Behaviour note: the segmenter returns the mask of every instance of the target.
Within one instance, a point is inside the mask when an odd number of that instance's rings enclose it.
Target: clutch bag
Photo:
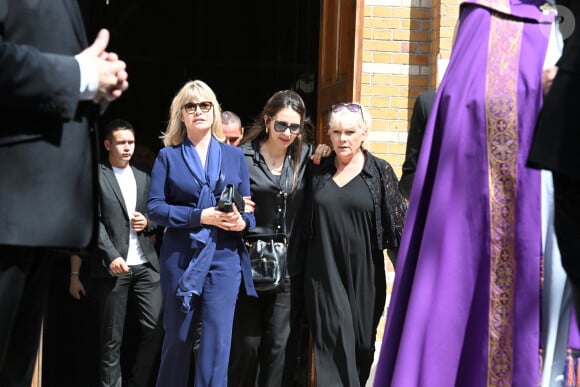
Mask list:
[[[245,205],[242,197],[237,190],[232,184],[226,184],[220,196],[217,207],[220,211],[227,212],[233,212],[233,204],[235,203],[237,208],[240,213],[243,213]]]

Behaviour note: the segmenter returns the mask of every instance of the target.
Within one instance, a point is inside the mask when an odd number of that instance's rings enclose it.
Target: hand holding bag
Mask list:
[[[244,200],[235,187],[231,184],[226,184],[221,194],[217,207],[220,211],[227,212],[233,212],[233,204],[235,203],[237,208],[240,213],[244,213],[245,204]]]

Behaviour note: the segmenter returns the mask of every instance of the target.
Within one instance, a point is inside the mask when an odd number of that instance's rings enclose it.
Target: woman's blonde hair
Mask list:
[[[362,105],[356,102],[352,102],[350,103],[343,103],[342,105],[351,104],[360,106],[360,111],[353,112],[348,110],[347,108],[342,109],[335,112],[331,110],[328,121],[329,128],[328,131],[329,135],[332,129],[338,126],[343,120],[346,116],[352,117],[351,116],[358,118],[357,120],[359,123],[359,128],[365,129],[368,131],[370,131],[371,116],[368,110]]]
[[[368,110],[360,104],[356,102],[352,102],[348,103],[340,103],[332,106],[328,121],[329,126],[328,129],[328,134],[330,135],[333,129],[337,127],[346,120],[351,120],[354,118],[356,126],[368,135],[370,131],[371,116]],[[358,110],[354,111],[350,110],[351,105],[355,105],[358,106]],[[363,149],[364,142],[361,142],[360,149]],[[337,110],[334,106],[338,106]]]
[[[222,128],[221,115],[221,110],[215,94],[211,88],[204,82],[200,80],[194,80],[186,82],[175,96],[171,104],[169,114],[169,121],[166,130],[161,137],[165,146],[169,146],[178,145],[182,143],[186,135],[186,128],[182,118],[182,107],[186,104],[192,102],[196,97],[203,101],[209,101],[212,103],[213,123],[211,129],[212,134],[218,141],[225,141]]]

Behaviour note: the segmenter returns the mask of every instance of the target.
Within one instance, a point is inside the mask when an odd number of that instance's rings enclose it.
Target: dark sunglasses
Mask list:
[[[185,104],[182,108],[189,114],[192,114],[196,112],[198,105],[199,107],[200,111],[206,113],[210,111],[213,106],[212,102],[208,101],[202,101],[204,102],[196,103],[189,103]]]
[[[364,117],[361,105],[360,105],[356,103],[340,103],[336,104],[333,104],[331,108],[332,112],[336,113],[345,109],[351,112],[360,112],[360,113],[364,123]]]
[[[302,130],[302,125],[298,124],[290,124],[288,123],[283,121],[279,121],[275,120],[274,123],[274,130],[277,132],[285,132],[287,128],[288,129],[289,129],[291,134],[299,134]]]

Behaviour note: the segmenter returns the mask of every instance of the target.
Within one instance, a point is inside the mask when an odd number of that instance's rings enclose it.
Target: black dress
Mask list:
[[[373,258],[371,238],[375,238],[373,200],[362,176],[358,175],[340,188],[333,179],[327,180],[313,198],[313,234],[308,246],[305,287],[307,308],[313,333],[317,385],[322,386],[363,386],[368,377],[373,360],[376,329],[384,304],[377,295],[376,282],[377,271],[384,271],[384,267],[377,267]]]

